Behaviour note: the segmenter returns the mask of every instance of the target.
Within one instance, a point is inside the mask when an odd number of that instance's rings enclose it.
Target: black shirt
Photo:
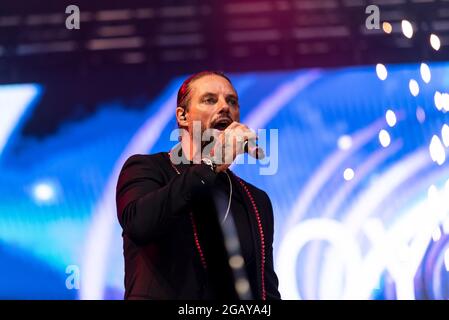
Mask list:
[[[226,219],[222,224],[234,223],[236,228],[240,244],[240,251],[244,259],[247,275],[252,275],[256,274],[255,263],[255,253],[254,240],[250,231],[251,229],[249,214],[244,203],[244,199],[239,187],[234,179],[231,179],[233,192],[229,214],[232,214],[233,219]],[[221,222],[224,217],[229,199],[230,187],[228,178],[224,172],[220,172],[217,176],[215,183],[216,192],[221,194],[221,198],[226,205],[220,207],[222,212],[218,212]],[[254,277],[249,277],[250,284],[252,293],[256,291],[257,286],[254,281]]]

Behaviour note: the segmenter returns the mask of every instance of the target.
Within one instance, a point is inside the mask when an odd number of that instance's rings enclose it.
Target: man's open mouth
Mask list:
[[[224,118],[220,119],[217,119],[219,120],[215,121],[212,127],[215,129],[222,131],[226,129],[233,121],[229,118]]]

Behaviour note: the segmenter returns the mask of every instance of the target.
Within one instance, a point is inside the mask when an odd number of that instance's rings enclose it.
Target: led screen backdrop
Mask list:
[[[342,69],[230,74],[240,97],[241,121],[256,129],[267,129],[267,152],[270,163],[234,166],[233,170],[245,179],[267,191],[271,198],[275,214],[275,235],[274,252],[281,293],[284,299],[449,299],[449,182],[449,170],[446,159],[449,143],[448,111],[449,63],[424,64],[354,67]],[[123,266],[121,232],[115,209],[115,186],[118,173],[123,163],[130,154],[168,151],[176,142],[169,138],[176,125],[174,115],[176,92],[184,76],[171,81],[155,98],[140,102],[141,108],[130,108],[124,100],[106,99],[88,115],[60,123],[49,135],[32,135],[24,129],[31,120],[35,127],[45,127],[51,115],[40,112],[45,106],[45,97],[53,94],[52,87],[39,84],[0,85],[0,298],[39,299],[121,299],[123,295]],[[62,114],[67,107],[62,99],[59,107]],[[259,174],[264,166],[266,174]]]

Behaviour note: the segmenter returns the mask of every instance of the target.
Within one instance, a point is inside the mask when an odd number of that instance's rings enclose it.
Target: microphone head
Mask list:
[[[256,159],[259,159],[260,160],[265,158],[265,154],[263,149],[258,147],[256,147]]]

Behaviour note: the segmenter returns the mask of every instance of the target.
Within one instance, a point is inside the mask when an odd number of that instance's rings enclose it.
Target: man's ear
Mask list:
[[[176,110],[176,118],[178,123],[180,127],[186,127],[188,126],[187,115],[184,108],[180,107],[177,107]]]

